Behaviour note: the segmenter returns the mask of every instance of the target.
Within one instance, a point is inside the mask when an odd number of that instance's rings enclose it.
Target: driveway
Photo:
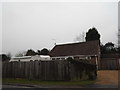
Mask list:
[[[103,85],[110,85],[114,86],[112,85],[118,86],[118,80],[119,82],[118,78],[119,80],[118,75],[119,73],[118,72],[120,71],[116,70],[101,70],[97,72],[97,77],[96,84]]]
[[[87,85],[84,87],[88,88],[86,87],[93,88],[120,88],[120,84],[118,83],[119,81],[118,74],[119,76],[119,71],[117,70],[101,70],[97,71],[97,76],[96,83],[93,85]]]

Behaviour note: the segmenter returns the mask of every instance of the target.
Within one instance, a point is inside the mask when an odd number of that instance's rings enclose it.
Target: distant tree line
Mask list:
[[[100,46],[101,52],[101,54],[108,54],[113,53],[111,54],[120,53],[120,47],[116,47],[115,44],[111,43],[113,42],[109,42],[104,45],[102,45]]]
[[[37,50],[37,51],[36,53],[33,49],[29,49],[26,51],[22,52],[18,52],[15,56],[17,57],[28,56],[41,55],[49,55],[49,50],[45,48],[41,49],[43,50]],[[2,62],[7,61],[8,61],[12,58],[11,57],[10,53],[6,54],[0,54],[0,61],[4,61]]]
[[[46,48],[41,49],[43,50],[37,50],[36,53],[33,49],[29,49],[26,51],[17,53],[15,56],[18,57],[24,56],[28,56],[41,55],[49,55],[49,50]]]
[[[9,61],[11,58],[10,54],[1,54],[0,57],[0,61],[4,61],[2,62],[6,61]]]
[[[37,50],[37,52],[33,51],[35,50],[30,49],[26,52],[25,56],[29,56],[40,55],[49,55],[49,50],[45,48],[41,50]]]

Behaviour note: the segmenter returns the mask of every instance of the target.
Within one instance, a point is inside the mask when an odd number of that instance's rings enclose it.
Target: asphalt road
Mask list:
[[[103,90],[103,88],[106,90],[107,87],[107,90],[116,90],[120,90],[120,89],[118,89],[118,86],[106,85],[94,85],[80,86],[27,86],[23,85],[25,86],[19,85],[3,85],[2,88],[2,90],[25,90],[23,89],[27,90],[25,89],[32,90],[83,90],[81,89],[86,90],[97,90],[95,89],[99,90],[97,89],[102,90]]]
[[[55,85],[51,86],[45,86],[31,85],[21,85],[9,84],[5,84],[1,86],[3,87],[1,88],[118,88],[118,86],[116,85],[98,85],[100,84],[89,85],[77,86],[73,85],[75,86],[53,86]]]
[[[25,86],[13,85],[2,85],[2,88],[34,88],[32,87]]]

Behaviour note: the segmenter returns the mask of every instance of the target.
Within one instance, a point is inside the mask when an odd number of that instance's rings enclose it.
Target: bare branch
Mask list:
[[[74,40],[74,41],[83,42],[85,41],[85,32],[83,32],[77,36],[76,37]]]

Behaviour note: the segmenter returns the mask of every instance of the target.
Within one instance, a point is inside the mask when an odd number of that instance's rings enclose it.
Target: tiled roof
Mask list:
[[[65,44],[57,45],[51,50],[49,54],[51,57],[64,56],[80,55],[95,55],[99,54],[100,47],[99,46],[99,41],[97,40],[95,41],[90,41],[77,43],[73,43]]]

